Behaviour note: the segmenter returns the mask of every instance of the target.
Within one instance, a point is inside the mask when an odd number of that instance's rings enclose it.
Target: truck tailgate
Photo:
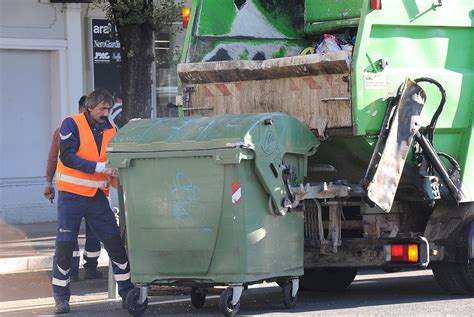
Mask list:
[[[178,74],[184,86],[185,95],[183,109],[187,115],[201,115],[210,116],[228,113],[248,113],[281,112],[289,114],[295,117],[312,129],[318,130],[319,135],[323,133],[326,128],[345,128],[352,127],[349,53],[344,51],[273,59],[262,61],[241,61],[237,60],[201,63],[178,64]]]

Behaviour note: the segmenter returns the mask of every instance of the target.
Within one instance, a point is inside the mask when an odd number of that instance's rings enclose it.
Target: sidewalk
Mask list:
[[[51,270],[55,248],[56,222],[16,225],[0,224],[0,274],[8,274],[28,272],[47,270]],[[99,266],[107,266],[109,262],[108,255],[103,248],[99,260]],[[84,232],[84,225],[82,225],[79,237],[79,243],[81,254],[84,248],[85,239]],[[81,258],[81,267],[82,265],[82,257]]]

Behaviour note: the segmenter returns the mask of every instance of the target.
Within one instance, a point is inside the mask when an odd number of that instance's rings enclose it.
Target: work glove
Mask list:
[[[112,177],[117,177],[119,176],[119,172],[117,168],[107,168],[105,167],[106,163],[104,162],[97,162],[95,170],[95,172],[102,173],[104,173]]]
[[[44,197],[50,201],[50,203],[52,203],[55,197],[55,190],[51,183],[46,183],[44,189]]]
[[[106,168],[104,172],[106,174],[114,178],[120,177],[119,176],[119,170],[116,168]]]
[[[119,174],[118,169],[119,168],[106,168],[105,166],[105,162],[97,162],[97,164],[95,167],[95,171],[98,173],[104,173],[112,177],[118,177]]]
[[[97,162],[96,165],[95,172],[100,173],[104,173],[106,169],[105,164],[107,163],[103,162]]]

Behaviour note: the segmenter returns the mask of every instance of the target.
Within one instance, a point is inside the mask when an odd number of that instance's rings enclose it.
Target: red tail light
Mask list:
[[[371,10],[380,10],[382,9],[382,5],[381,1],[383,0],[370,0],[370,6]]]
[[[190,18],[190,8],[186,7],[185,6],[182,10],[182,18],[183,28],[187,29],[188,25]]]
[[[418,244],[394,244],[390,245],[385,245],[385,260],[388,262],[404,262],[415,263],[419,262],[419,251]]]

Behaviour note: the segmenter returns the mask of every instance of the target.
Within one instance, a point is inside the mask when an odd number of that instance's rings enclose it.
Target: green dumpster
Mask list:
[[[292,198],[287,187],[302,184],[306,173],[307,157],[315,152],[319,143],[312,133],[300,122],[287,114],[272,113],[265,114],[225,115],[213,117],[164,118],[132,121],[119,131],[107,148],[108,166],[120,168],[120,183],[122,187],[128,252],[130,260],[132,281],[139,287],[127,297],[127,307],[131,313],[146,309],[147,290],[150,284],[184,285],[192,287],[191,298],[194,306],[199,307],[204,304],[206,288],[218,285],[229,285],[221,297],[221,310],[226,314],[232,315],[237,311],[241,292],[246,285],[263,281],[278,281],[288,296],[285,305],[291,307],[296,298],[297,277],[303,275],[304,214],[290,208]]]

